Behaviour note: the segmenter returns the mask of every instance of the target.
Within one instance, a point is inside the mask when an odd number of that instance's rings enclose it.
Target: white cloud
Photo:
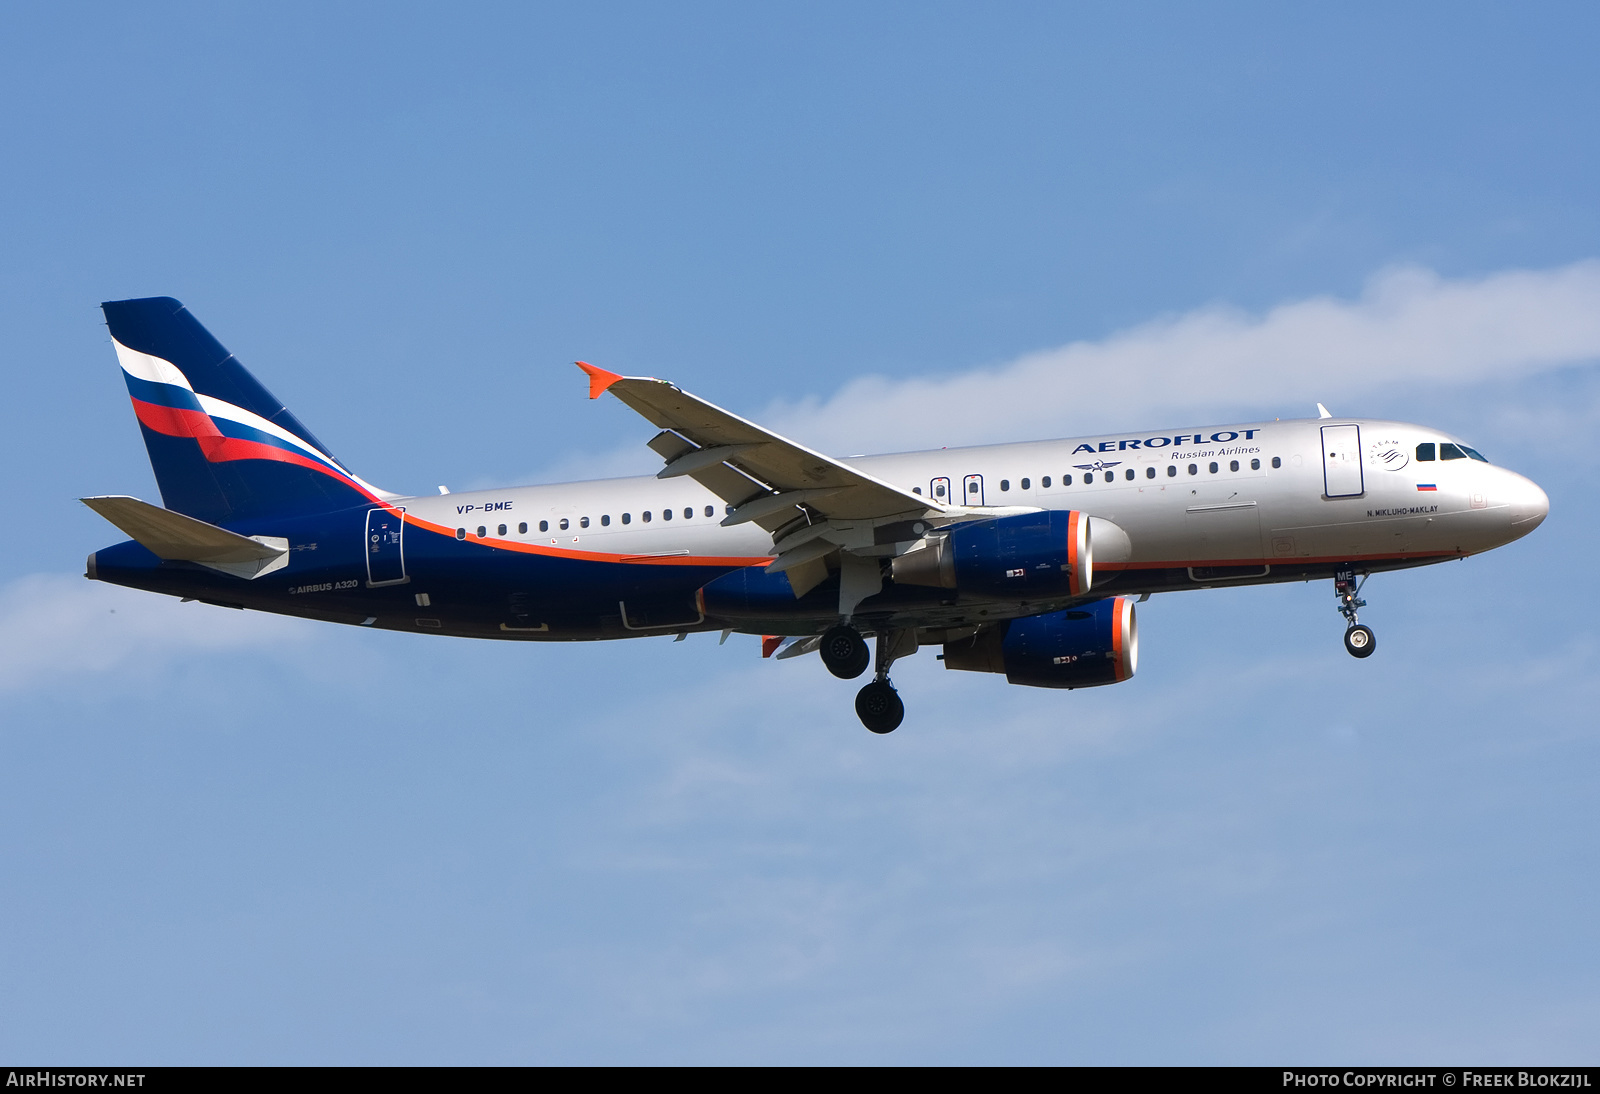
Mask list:
[[[1600,261],[1590,260],[1551,270],[1499,272],[1482,278],[1448,280],[1418,267],[1391,268],[1372,276],[1358,300],[1322,296],[1282,304],[1259,316],[1218,304],[1148,322],[1098,341],[1082,341],[1025,355],[1011,362],[940,378],[897,380],[866,376],[828,398],[772,407],[762,418],[765,424],[825,452],[883,451],[1052,437],[1125,428],[1188,424],[1199,416],[1271,411],[1274,416],[1311,416],[1315,401],[1328,402],[1336,413],[1361,413],[1353,397],[1396,385],[1424,382],[1453,386],[1523,375],[1600,358]]]
[[[21,578],[0,589],[0,692],[13,692],[60,679],[123,669],[155,670],[177,657],[224,649],[286,644],[304,624],[274,616],[179,602],[174,599],[59,574],[37,574]]]

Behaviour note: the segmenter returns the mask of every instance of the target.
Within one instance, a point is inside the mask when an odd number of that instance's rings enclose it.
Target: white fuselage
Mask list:
[[[1126,533],[1127,544],[1097,551],[1096,567],[1109,569],[1264,564],[1294,560],[1373,561],[1465,556],[1506,543],[1537,527],[1549,504],[1539,486],[1513,472],[1473,458],[1418,460],[1418,446],[1460,444],[1439,430],[1398,422],[1336,418],[1263,422],[1175,432],[1113,435],[856,457],[848,462],[870,474],[942,502],[975,507],[1015,506],[1078,510],[1115,523]],[[470,540],[539,544],[576,552],[623,556],[670,554],[761,560],[772,555],[771,535],[752,523],[722,527],[726,503],[688,478],[637,477],[414,497],[396,501],[417,518],[460,530]]]

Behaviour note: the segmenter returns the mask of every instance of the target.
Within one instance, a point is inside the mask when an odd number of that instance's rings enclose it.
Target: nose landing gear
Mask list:
[[[1337,572],[1335,578],[1335,592],[1339,599],[1339,611],[1346,619],[1348,626],[1344,636],[1344,644],[1348,653],[1357,658],[1366,658],[1376,650],[1376,640],[1373,631],[1368,627],[1358,622],[1357,613],[1359,608],[1366,606],[1367,602],[1358,597],[1366,579],[1364,575],[1358,583],[1353,569],[1345,569]]]

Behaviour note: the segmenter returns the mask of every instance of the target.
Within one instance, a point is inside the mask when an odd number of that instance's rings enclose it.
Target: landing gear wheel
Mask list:
[[[904,717],[904,705],[891,683],[886,680],[877,680],[863,687],[858,694],[855,704],[857,714],[866,728],[875,733],[884,734],[891,732],[900,725]]]
[[[830,629],[823,635],[819,648],[820,655],[829,672],[841,679],[853,679],[860,676],[869,666],[871,655],[866,642],[854,628],[841,624]]]
[[[1344,639],[1345,648],[1353,657],[1362,658],[1370,656],[1376,648],[1376,641],[1373,631],[1365,625],[1358,624],[1352,626],[1345,632]]]

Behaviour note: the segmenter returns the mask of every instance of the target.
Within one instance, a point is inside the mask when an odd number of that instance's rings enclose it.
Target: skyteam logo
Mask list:
[[[1367,449],[1367,459],[1370,464],[1388,470],[1397,471],[1406,467],[1410,461],[1410,456],[1398,439],[1381,439],[1373,442]]]

